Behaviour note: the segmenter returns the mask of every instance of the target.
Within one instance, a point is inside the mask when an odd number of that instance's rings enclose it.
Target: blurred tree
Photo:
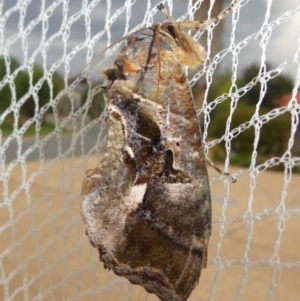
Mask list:
[[[267,89],[262,101],[262,106],[270,108],[274,108],[274,99],[291,92],[294,86],[292,79],[288,75],[280,74],[275,77],[270,79],[267,83]],[[213,83],[209,91],[208,96],[208,103],[221,95],[229,92],[231,85],[231,71],[227,70],[216,79]],[[259,76],[260,67],[255,63],[244,69],[241,75],[237,80],[237,86],[241,87],[245,86],[254,79]],[[252,105],[256,105],[259,100],[261,85],[260,81],[256,81],[258,82],[239,100],[243,100]],[[271,70],[271,64],[267,63],[267,70]]]
[[[291,92],[293,88],[293,82],[291,78],[286,75],[281,74],[271,79],[267,83],[267,90],[263,98],[262,102],[262,106],[273,108],[273,104],[272,103],[275,98]],[[253,79],[259,75],[259,71],[260,69],[259,65],[254,63],[245,69],[244,70],[239,81],[239,86],[243,86],[247,84],[253,80]],[[249,104],[256,105],[259,99],[261,87],[261,83],[258,81],[252,88],[245,96],[245,98]],[[270,63],[266,63],[267,71],[272,68]]]
[[[35,110],[39,110],[42,106],[49,102],[52,92],[52,98],[56,97],[59,92],[64,88],[64,83],[62,78],[59,74],[55,73],[49,78],[46,78],[41,81],[40,85],[37,86],[38,81],[43,78],[44,74],[43,68],[36,64],[35,64],[30,72],[27,70],[21,70],[15,75],[14,82],[16,94],[16,97],[18,101],[30,91],[30,92],[26,97],[25,101],[21,108],[21,113],[25,114],[28,118],[34,116]],[[0,90],[0,96],[1,100],[0,109],[4,110],[10,105],[11,101],[12,93],[9,84],[7,84]],[[3,80],[6,74],[7,70],[4,59],[0,57],[0,80]],[[10,73],[17,69],[19,65],[16,60],[12,58],[10,68]],[[35,102],[33,96],[36,92],[37,95]]]
[[[7,58],[8,60],[8,65],[6,62],[4,58],[5,57],[0,57],[0,82],[2,82],[5,76],[8,75],[12,74],[19,66],[19,65],[18,61],[14,58]],[[0,90],[0,111],[4,111],[10,105],[12,93],[9,84],[5,84]]]
[[[6,75],[8,70],[7,68],[9,68],[10,72],[9,74],[13,73],[19,66],[19,65],[18,61],[14,58],[12,58],[8,57],[8,66],[6,63],[4,57],[0,57],[0,80],[3,80],[4,76]]]
[[[100,88],[102,84],[102,80],[98,82],[94,83],[93,84],[92,88],[88,87],[82,92],[82,102],[84,103],[89,99],[90,103],[89,104],[89,109],[88,114],[92,119],[99,117],[103,111],[105,107],[105,102],[103,92],[101,88]]]
[[[33,72],[31,78],[28,71],[21,71],[16,77],[15,82],[17,94],[17,98],[20,99],[30,90],[31,92],[37,92],[37,96],[36,101],[33,93],[29,95],[24,103],[21,108],[21,113],[25,114],[26,116],[30,117],[34,116],[35,110],[39,110],[43,106],[49,102],[51,97],[51,92],[54,99],[59,92],[64,88],[64,83],[62,77],[55,72],[49,80],[49,82],[45,79],[41,82],[39,86],[36,85],[44,75],[44,71],[43,68],[36,64],[33,67]]]
[[[258,155],[258,162],[262,161],[271,156],[281,156],[286,148],[287,144],[287,140],[290,133],[290,117],[288,113],[277,117],[263,124],[259,132],[259,142],[257,147]],[[242,132],[235,138],[231,139],[231,158],[232,162],[247,166],[250,162],[252,153],[255,134],[253,125],[249,128]],[[247,121],[251,121],[255,110],[255,105],[259,99],[260,87],[260,83],[258,83],[239,100],[237,106],[233,114],[231,124],[231,129],[238,128]],[[268,81],[267,91],[263,102],[264,106],[260,106],[259,113],[260,116],[268,113],[272,107],[272,101],[277,94],[290,92],[293,86],[291,80],[286,76],[282,75]],[[209,129],[209,136],[216,137],[222,137],[225,132],[226,123],[230,113],[230,100],[228,99],[218,104],[211,114],[211,123]],[[212,85],[208,95],[208,101],[211,102],[219,96],[230,91],[231,83],[230,72],[228,71],[219,77],[217,82]],[[256,65],[252,65],[246,68],[241,77],[236,82],[239,87],[245,85],[257,75],[259,70]],[[217,148],[213,155],[215,159],[224,160],[225,156],[224,148]]]
[[[290,131],[290,125],[291,121],[288,113],[275,118],[263,124],[259,131],[259,140],[257,148],[258,156],[257,161],[259,163],[270,157],[277,156],[282,156],[287,146],[287,141]],[[255,138],[254,126],[249,126],[251,127],[243,131],[236,137],[231,140],[231,162],[241,165],[248,166],[250,163],[254,145],[254,136]],[[225,133],[226,124],[230,111],[230,99],[226,100],[217,107],[214,117],[211,122],[209,129],[209,136],[214,137],[222,137]],[[244,101],[240,101],[237,106],[233,114],[230,129],[238,128],[247,121],[251,121],[253,115],[255,111],[255,106]],[[216,154],[213,154],[213,157],[218,160],[225,160],[225,153],[224,148],[216,148]],[[268,113],[268,108],[260,108],[260,116]],[[223,141],[223,146],[226,144]]]

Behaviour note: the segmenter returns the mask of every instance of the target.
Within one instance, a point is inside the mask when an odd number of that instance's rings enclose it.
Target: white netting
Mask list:
[[[1,0],[0,5],[0,192],[0,300],[159,300],[153,295],[147,295],[142,288],[130,285],[126,279],[117,277],[103,268],[98,259],[98,251],[90,246],[80,214],[80,192],[85,170],[96,166],[104,147],[106,130],[103,103],[99,89],[97,73],[77,78],[75,82],[69,81],[101,50],[127,33],[165,18],[155,9],[159,1],[43,0]],[[225,26],[221,36],[216,35],[214,26],[209,26],[207,37],[208,58],[203,69],[192,78],[191,85],[201,76],[206,80],[207,92],[203,93],[204,135],[207,147],[212,149],[225,140],[225,165],[237,178],[236,184],[213,178],[211,187],[213,203],[213,231],[209,248],[209,266],[202,273],[199,285],[188,300],[299,300],[300,250],[299,226],[300,222],[300,174],[294,173],[300,164],[300,128],[299,124],[300,100],[298,89],[300,84],[300,39],[299,35],[300,5],[299,0],[242,0],[236,9],[223,21]],[[260,146],[264,128],[272,124],[274,146],[280,129],[273,126],[272,121],[284,115],[289,117],[289,131],[285,132],[285,144],[280,155],[269,154],[257,160],[263,150]],[[277,102],[277,106],[261,111],[264,97],[268,89],[269,81],[285,75],[291,77],[293,86]],[[249,129],[253,129],[252,152],[247,167],[236,167],[229,161],[234,152],[233,142],[238,140]],[[235,126],[233,113],[239,108],[239,100],[254,87],[259,82],[258,97],[249,118]],[[229,96],[230,102],[223,132],[217,139],[206,139],[215,117],[209,117],[219,105],[225,104]],[[165,3],[175,17],[191,18],[196,7],[203,9],[206,1],[169,1]],[[220,64],[218,72],[229,71],[229,88],[209,102],[209,93],[216,88],[214,73]],[[256,62],[258,67],[256,75],[241,83],[237,80],[243,69]],[[103,69],[109,65],[112,58],[105,59],[105,55],[98,59]],[[222,39],[223,45],[216,53],[212,47],[216,39]],[[203,16],[212,15],[212,5],[222,0],[211,1]],[[274,171],[269,168],[280,166],[282,171]],[[95,69],[93,60],[86,68]],[[217,176],[209,169],[210,178]],[[223,1],[223,8],[231,1]],[[112,47],[108,53],[113,53],[116,47]]]

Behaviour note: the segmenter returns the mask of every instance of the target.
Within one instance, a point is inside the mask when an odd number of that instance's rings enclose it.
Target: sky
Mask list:
[[[154,7],[162,1],[155,0],[42,0],[4,0],[2,8],[2,21],[0,25],[0,55],[8,54],[17,58],[21,63],[29,61],[38,63],[47,68],[51,68],[69,76],[77,73],[89,62],[91,67],[98,64],[100,69],[110,64],[110,60],[98,55],[106,47],[119,39],[142,23],[146,27],[156,22],[163,21],[165,17]],[[284,72],[295,78],[298,64],[292,63],[300,43],[300,0],[241,0],[241,7],[238,14],[234,13],[234,17],[237,22],[235,27],[232,26],[232,13],[223,20],[225,27],[223,39],[225,49],[232,41],[236,44],[244,42],[238,55],[238,71],[254,63],[260,64],[264,57],[275,67],[285,63]],[[176,19],[187,16],[186,12],[191,0],[168,0],[164,2]],[[220,63],[223,69],[232,67],[232,56],[229,52]],[[261,45],[266,43],[266,53]],[[229,0],[225,6],[229,5]],[[112,47],[112,52],[116,48]],[[96,56],[96,60],[91,59]],[[270,9],[268,14],[268,5]]]

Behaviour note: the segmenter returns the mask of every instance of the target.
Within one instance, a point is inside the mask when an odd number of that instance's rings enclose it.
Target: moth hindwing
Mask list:
[[[185,65],[192,67],[203,63],[205,56],[205,50],[182,30],[195,29],[208,25],[211,19],[201,23],[189,22],[176,23],[169,15],[169,21],[141,30],[126,37],[127,43],[112,66],[102,73],[105,79],[104,94],[109,110],[109,131],[106,151],[98,167],[87,172],[82,188],[82,214],[90,241],[100,251],[100,260],[118,275],[127,277],[131,283],[143,286],[148,292],[156,294],[162,301],[186,301],[197,283],[202,269],[206,267],[208,242],[211,232],[211,199],[204,152],[202,145],[200,129],[190,88],[184,70]],[[230,10],[226,10],[213,20],[217,20],[225,16]],[[167,14],[163,6],[159,6],[161,10]]]

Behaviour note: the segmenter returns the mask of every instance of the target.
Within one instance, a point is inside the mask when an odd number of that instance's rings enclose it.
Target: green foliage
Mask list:
[[[259,163],[273,156],[282,156],[287,146],[287,138],[290,132],[290,116],[286,113],[285,115],[281,115],[263,124],[259,131],[259,139],[257,149],[258,155],[257,162]],[[254,126],[252,125],[231,140],[231,161],[236,164],[246,166],[250,164],[254,144],[255,134]],[[222,137],[225,133],[226,122],[227,122],[230,112],[230,100],[226,100],[217,107],[209,128],[209,136],[216,137]],[[235,129],[246,122],[251,120],[255,111],[255,107],[244,101],[240,101],[237,106],[232,116],[231,124],[231,130]],[[224,160],[225,156],[225,151],[218,148],[217,149],[213,159]],[[268,109],[262,107],[259,112],[260,116],[268,113]],[[225,141],[222,146],[225,147]]]
[[[213,82],[213,84],[210,89],[208,95],[208,99],[209,101],[213,101],[215,99],[219,96],[225,93],[228,93],[232,84],[231,81],[231,75],[230,77],[231,72],[229,69],[222,74],[217,77],[216,81]]]
[[[290,115],[286,113],[264,123],[259,130],[259,141],[256,149],[258,153],[257,162],[259,163],[273,156],[282,156],[287,146],[287,140],[290,134],[290,123],[291,125]],[[230,141],[231,145],[231,162],[241,165],[248,166],[250,163],[254,145],[255,135],[255,128],[252,124],[251,126],[239,134]],[[246,95],[239,99],[236,109],[234,111],[230,125],[232,130],[247,122],[251,121],[255,112],[257,102],[259,98],[260,90],[260,83],[257,83]],[[259,116],[266,114],[272,109],[272,102],[274,98],[292,92],[293,84],[290,78],[284,75],[280,75],[268,81],[267,91],[262,104],[259,110]],[[209,129],[209,136],[216,137],[222,137],[225,133],[226,124],[230,113],[230,100],[227,99],[217,106],[211,113],[211,123]],[[224,93],[228,93],[231,86],[231,76],[229,71],[221,76],[214,83],[209,91],[208,100],[212,101]],[[259,67],[254,64],[245,69],[241,76],[237,81],[238,88],[244,86],[259,74]],[[214,147],[213,152],[213,156],[215,160],[224,160],[225,156],[225,142],[220,146]]]
[[[51,97],[53,98],[56,97],[60,90],[62,90],[64,86],[63,78],[56,73],[55,72],[49,80],[49,82],[45,78],[37,87],[36,85],[42,78],[44,74],[43,68],[38,65],[34,65],[32,74],[26,70],[22,70],[17,73],[14,79],[13,83],[15,86],[16,96],[17,102],[26,95],[26,99],[24,103],[21,108],[21,114],[25,114],[28,118],[34,116],[35,110],[40,108],[44,105],[48,103]],[[10,106],[12,97],[13,97],[12,91],[15,89],[7,83],[0,92],[0,110],[5,110]],[[2,80],[6,74],[7,70],[5,64],[4,59],[0,57],[0,80]],[[10,74],[17,69],[19,65],[15,59],[11,59],[10,66]],[[35,100],[32,94],[25,95],[29,90],[37,92],[37,96]]]
[[[267,82],[267,89],[262,101],[262,106],[270,108],[273,108],[272,102],[275,98],[286,94],[291,92],[293,88],[293,82],[291,78],[285,75],[278,75]],[[227,71],[222,75],[220,75],[210,89],[208,99],[211,101],[224,93],[228,93],[231,86],[231,71]],[[252,64],[243,71],[241,75],[237,80],[237,86],[240,87],[246,86],[251,81],[258,76],[260,68],[257,64]],[[258,82],[240,99],[245,101],[251,105],[256,105],[259,100],[261,88],[261,84],[262,83]],[[267,63],[267,70],[271,70],[271,65]]]
[[[63,89],[64,85],[62,78],[57,74],[53,74],[50,84],[44,79],[41,83],[38,89],[37,94],[37,100],[31,95],[27,98],[25,102],[21,108],[21,113],[25,114],[26,116],[30,117],[34,116],[35,110],[39,109],[50,101],[50,98],[55,98],[59,92],[59,91]],[[34,65],[33,70],[32,78],[30,78],[30,74],[26,71],[20,71],[16,77],[15,82],[17,94],[17,100],[21,99],[29,90],[31,86],[34,87],[40,80],[43,77],[44,73],[43,69],[39,65]]]
[[[7,83],[0,91],[0,111],[4,111],[10,105],[12,94],[10,86]],[[7,72],[7,67],[5,63],[4,58],[0,58],[0,82],[3,80]],[[19,66],[19,65],[16,59],[12,58],[11,58],[8,64],[9,70],[10,68],[10,73],[14,72]]]
[[[89,109],[88,114],[92,119],[99,117],[103,111],[105,107],[105,102],[103,94],[102,89],[100,89],[102,82],[98,82],[94,83],[92,89],[88,87],[83,91],[82,96],[82,102],[85,103],[89,98],[93,100],[89,103]]]
[[[11,113],[4,121],[1,125],[1,131],[2,135],[7,136],[11,135],[13,131],[14,117]],[[45,123],[44,122],[39,130],[39,135],[41,136],[45,136],[55,130],[55,126]],[[34,124],[29,126],[27,130],[24,132],[23,137],[27,137],[34,136],[36,132],[36,127]],[[26,119],[22,117],[18,119],[18,127],[19,129],[23,125],[26,120]]]
[[[245,166],[249,165],[253,148],[254,134],[254,130],[252,126],[251,128],[247,129],[236,137],[231,140],[231,161],[234,163]],[[208,135],[214,137],[222,137],[225,133],[226,124],[230,113],[230,101],[229,99],[218,105],[215,111],[210,125]],[[232,117],[231,124],[231,129],[237,128],[237,127],[245,122],[250,120],[254,112],[254,107],[244,102],[245,103],[239,103]],[[213,159],[223,161],[225,158],[225,142],[222,143],[222,148],[218,148],[214,150]]]
[[[4,58],[0,58],[0,80],[2,80],[6,74],[7,72],[7,70]],[[8,61],[8,66],[10,69],[10,73],[13,73],[19,66],[19,65],[18,61],[14,58],[10,58],[9,63]]]
[[[267,89],[262,101],[262,106],[272,108],[272,102],[275,98],[291,92],[293,88],[293,82],[291,78],[285,75],[278,75],[267,82]],[[244,70],[240,79],[239,80],[239,86],[244,86],[258,76],[260,68],[257,64],[252,64]],[[249,104],[256,105],[260,97],[261,83],[257,82],[248,93],[243,97]],[[271,70],[271,65],[266,63],[267,70]]]

